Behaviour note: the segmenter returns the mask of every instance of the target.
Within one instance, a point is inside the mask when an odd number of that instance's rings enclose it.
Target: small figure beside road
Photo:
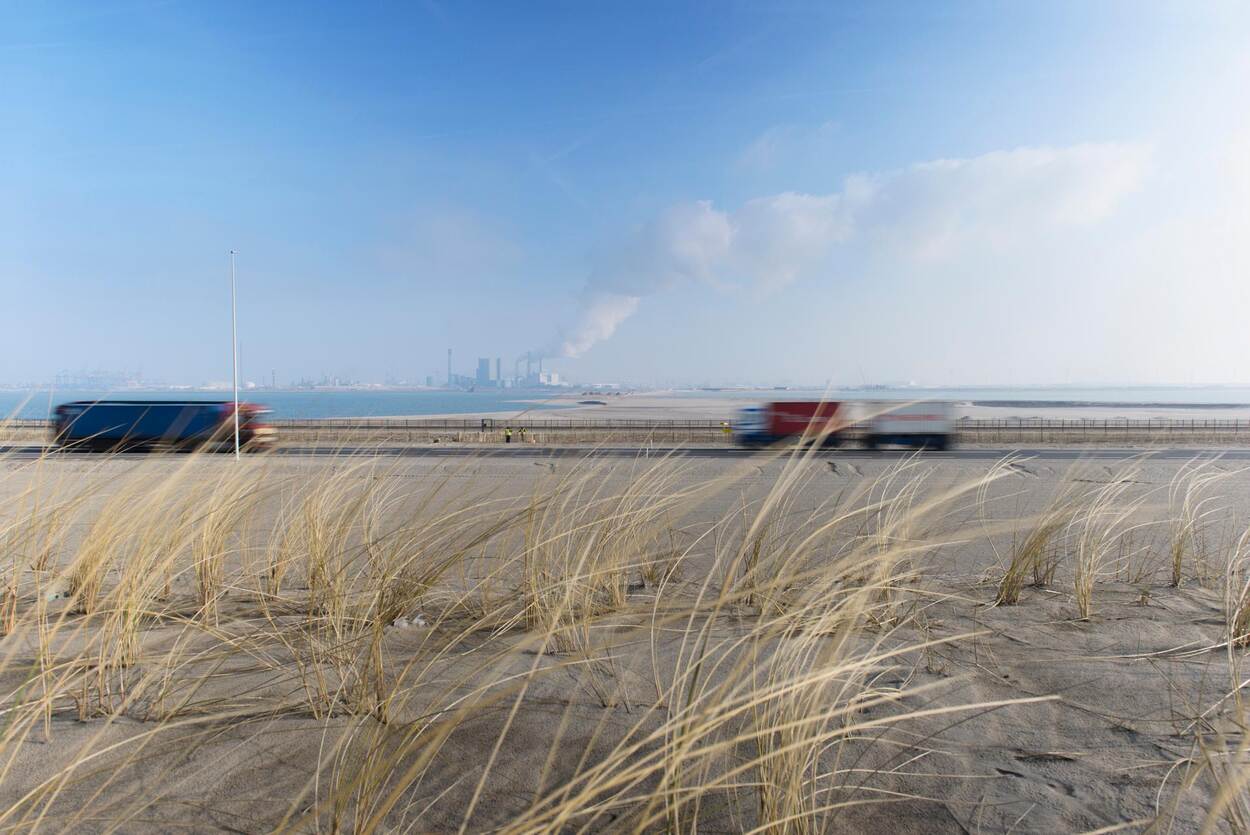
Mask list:
[[[523,427],[519,427],[519,439],[523,444],[526,440],[526,429]]]
[[[512,441],[512,430],[510,426],[509,427],[505,427],[504,434],[505,443],[510,444]]]

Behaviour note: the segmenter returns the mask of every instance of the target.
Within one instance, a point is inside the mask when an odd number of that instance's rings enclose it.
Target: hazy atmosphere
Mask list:
[[[0,11],[0,161],[0,287],[12,310],[0,338],[0,382],[38,382],[75,368],[139,369],[146,378],[191,384],[229,379],[229,257],[237,248],[242,378],[281,382],[324,374],[371,380],[442,378],[449,346],[467,374],[475,357],[543,352],[566,378],[645,383],[1244,383],[1244,322],[1250,319],[1250,117],[1246,105],[1250,11],[1244,4],[786,4],[768,9],[737,3],[588,5],[458,4],[431,1],[369,5],[140,2],[5,4]]]

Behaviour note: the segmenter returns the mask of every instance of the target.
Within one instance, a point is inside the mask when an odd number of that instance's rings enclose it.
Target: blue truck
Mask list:
[[[142,451],[155,449],[192,450],[234,450],[234,401],[168,400],[100,400],[69,402],[56,407],[52,441],[61,448],[96,451]],[[269,411],[258,404],[239,403],[239,444],[251,451],[263,449],[272,444],[273,430],[260,419]]]

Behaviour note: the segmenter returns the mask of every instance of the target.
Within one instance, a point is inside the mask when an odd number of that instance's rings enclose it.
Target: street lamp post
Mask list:
[[[235,250],[230,250],[231,272],[231,296],[232,330],[233,395],[234,407],[233,411],[234,429],[234,445],[236,461],[240,459],[240,434],[239,411],[238,382],[237,322],[236,288],[235,267]]]

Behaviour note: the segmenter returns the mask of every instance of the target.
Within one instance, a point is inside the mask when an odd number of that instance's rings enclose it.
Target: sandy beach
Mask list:
[[[0,742],[7,768],[0,795],[9,826],[82,831],[359,830],[375,816],[389,828],[449,831],[655,828],[664,820],[666,772],[664,736],[685,732],[679,697],[706,723],[679,779],[705,788],[671,810],[712,831],[743,831],[757,823],[759,769],[821,767],[821,798],[840,804],[813,817],[841,831],[1052,833],[1113,827],[1197,831],[1217,792],[1198,747],[1220,744],[1239,719],[1226,695],[1241,654],[1226,651],[1225,562],[1250,506],[1250,472],[1217,460],[1202,470],[1219,511],[1196,530],[1172,586],[1170,557],[1186,462],[942,461],[849,458],[586,462],[537,454],[505,459],[252,459],[238,466],[214,457],[1,462],[0,503],[11,519],[30,489],[86,500],[65,529],[53,532],[52,571],[19,574],[16,625],[0,643],[9,728]],[[161,558],[142,546],[143,519],[176,520],[178,502],[209,489],[234,495],[248,484],[269,485],[225,531],[211,622],[205,622],[201,572],[193,562],[153,563],[149,590],[119,561],[102,578],[94,615],[54,595],[103,535],[134,562]],[[516,555],[527,536],[510,515],[562,490],[572,491],[541,516],[540,529],[596,530],[597,554],[623,547],[618,590],[557,635],[519,607],[534,579]],[[369,627],[371,606],[347,596],[340,622],[326,566],[365,584],[385,558],[319,550],[311,531],[353,539],[394,527],[428,567],[462,553]],[[751,731],[767,710],[813,709],[776,694],[737,714],[737,694],[767,692],[768,669],[798,681],[791,644],[831,677],[811,686],[812,704],[852,706],[804,729],[814,745],[796,765]],[[1103,497],[1132,518],[1070,516],[1054,536],[1050,579],[1024,583],[1012,605],[994,605],[1015,550],[1066,494],[1088,511]],[[118,595],[143,593],[149,602],[127,665],[100,667]],[[898,540],[909,546],[890,561],[886,585],[827,609]],[[1099,545],[1088,615],[1075,592],[1094,535]],[[740,538],[759,535],[767,567],[735,563]],[[21,694],[42,663],[47,713]],[[557,582],[562,559],[583,560],[577,548],[548,554],[547,582]],[[356,642],[377,648],[378,680],[356,661]],[[265,561],[291,558],[279,590]],[[753,522],[786,483],[765,531]],[[325,514],[332,527],[301,528],[309,514]],[[622,500],[640,523],[617,527]],[[805,597],[832,570],[828,596]],[[697,684],[687,677],[697,657],[709,667]],[[891,515],[863,510],[883,500]]]

